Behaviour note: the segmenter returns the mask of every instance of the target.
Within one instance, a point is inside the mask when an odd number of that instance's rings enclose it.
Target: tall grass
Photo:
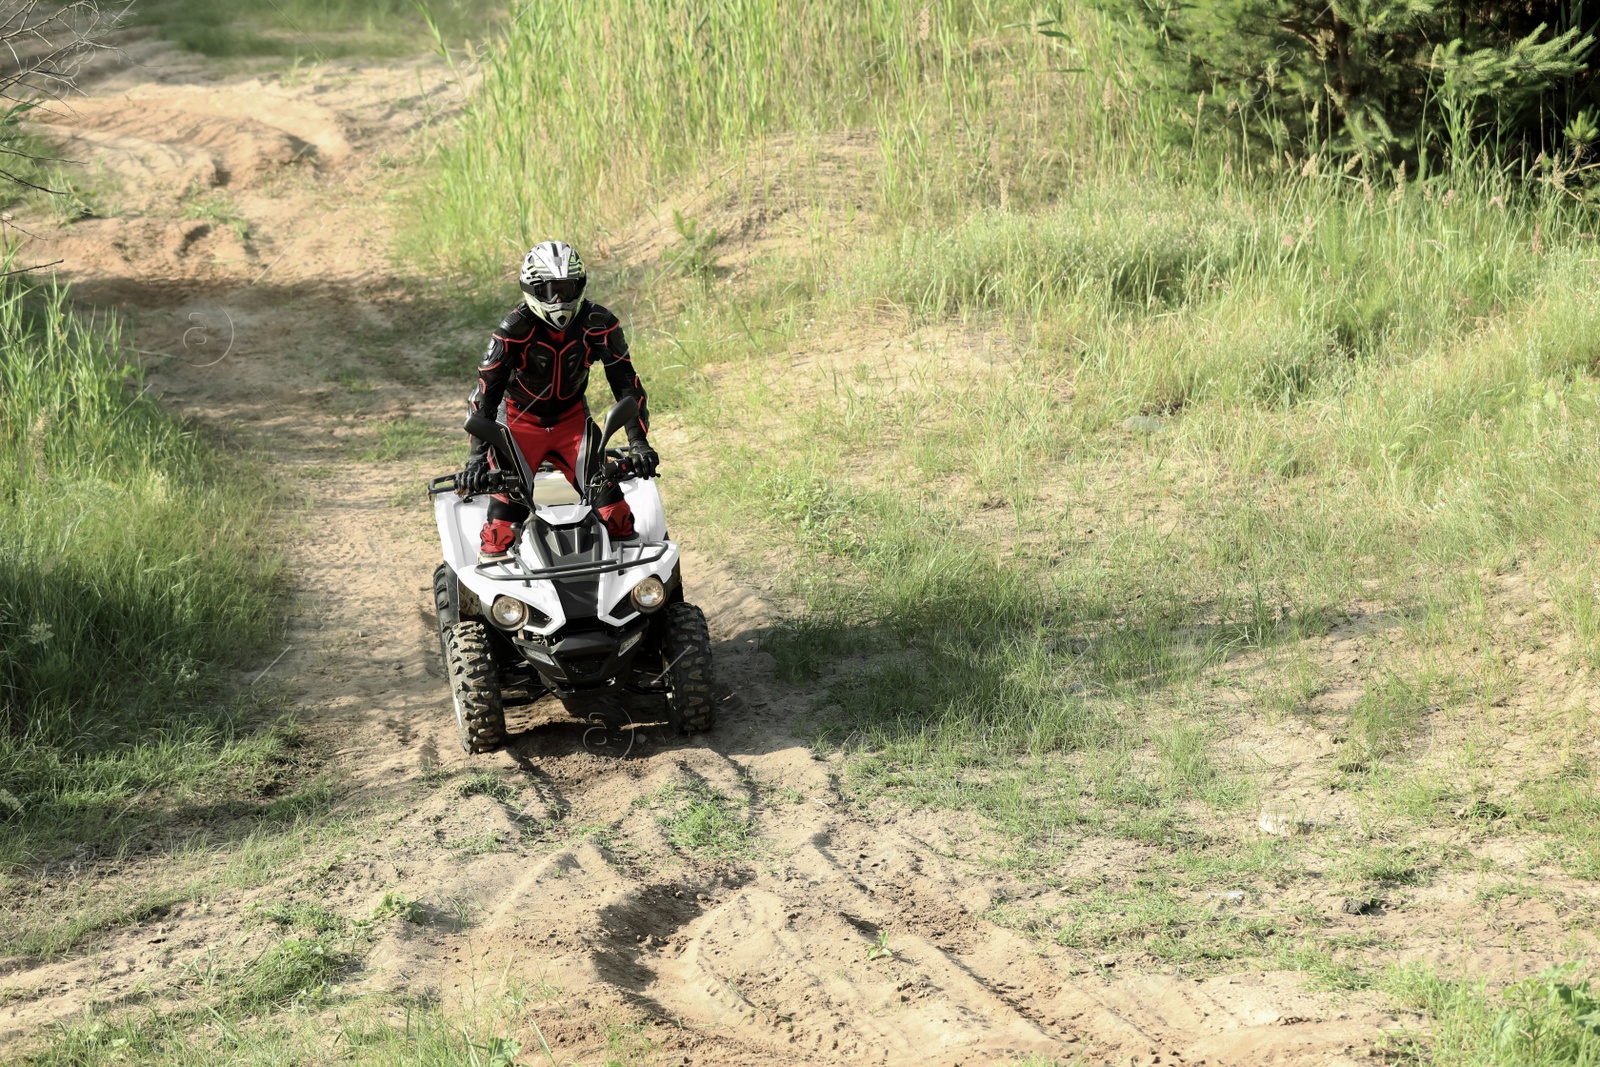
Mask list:
[[[851,257],[839,285],[813,308],[820,318],[845,319],[862,305],[892,301],[917,321],[965,320],[972,331],[1014,330],[1023,355],[1000,376],[954,384],[909,370],[896,380],[848,379],[801,398],[780,378],[746,403],[682,401],[733,432],[731,417],[753,404],[784,413],[716,495],[721,507],[760,507],[795,524],[801,542],[859,578],[811,599],[842,618],[854,609],[903,634],[923,633],[931,619],[960,634],[1024,633],[1045,616],[1081,620],[1162,606],[1167,631],[1183,620],[1216,619],[1249,631],[1268,601],[1312,614],[1330,610],[1373,577],[1398,586],[1418,574],[1482,566],[1533,546],[1553,566],[1587,570],[1583,549],[1599,532],[1581,502],[1600,461],[1592,440],[1594,273],[1586,255],[1590,209],[1551,200],[1497,206],[1490,192],[1417,191],[1379,205],[1326,184],[1224,199],[1182,185],[1099,184],[1038,215],[983,212],[943,230],[911,226]],[[1129,416],[1153,416],[1157,429],[1134,468],[1167,468],[1146,490],[1175,496],[1185,522],[1171,532],[1129,527],[1110,544],[1088,546],[1051,532],[1059,470],[1092,473],[1120,450]],[[971,486],[964,498],[1005,501],[1011,533],[1032,550],[999,566],[993,548],[968,533],[947,488],[952,477]],[[1573,598],[1572,624],[1592,627],[1580,598]],[[864,469],[850,458],[864,451],[877,461]],[[675,362],[701,350],[678,343]],[[1152,601],[1151,585],[1175,592]]]
[[[488,35],[504,8],[494,0],[451,0],[445,3],[419,5],[411,0],[273,0],[269,3],[244,5],[223,0],[140,0],[129,13],[130,23],[155,27],[168,39],[186,49],[217,58],[250,59],[276,56],[309,63],[350,56],[370,57],[421,53],[431,44],[434,28],[451,44]]]
[[[68,842],[95,839],[142,806],[180,800],[188,788],[236,774],[247,780],[272,772],[260,763],[271,755],[239,730],[242,711],[227,671],[251,661],[280,627],[272,591],[277,567],[266,528],[267,490],[166,414],[144,392],[137,371],[122,361],[119,327],[113,318],[75,313],[60,287],[9,280],[0,289],[0,489],[7,505],[0,513],[0,820],[6,821],[0,864],[28,860],[38,849],[65,847],[47,831],[70,823]]]
[[[1000,32],[1030,14],[1030,5],[1009,0],[937,6],[906,0],[853,0],[840,4],[779,5],[767,0],[717,0],[711,4],[558,1],[518,3],[505,33],[490,44],[479,68],[482,78],[456,137],[440,145],[426,216],[412,241],[432,263],[489,279],[541,235],[558,234],[579,242],[601,241],[663,195],[673,180],[710,162],[759,174],[770,156],[796,153],[795,136],[863,128],[874,131],[881,158],[873,199],[902,214],[974,195],[1003,197],[1058,185],[1066,156],[1057,140],[1061,120],[1036,120],[1052,104],[1075,112],[1082,99],[1046,80],[1043,38]],[[1026,98],[1031,106],[1010,123],[992,106],[1003,82],[1006,99]]]

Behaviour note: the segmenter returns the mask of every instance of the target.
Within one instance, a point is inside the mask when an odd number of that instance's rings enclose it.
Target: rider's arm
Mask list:
[[[511,366],[505,338],[498,330],[492,337],[478,366],[479,385],[469,402],[471,413],[491,418],[496,418],[511,376]],[[485,454],[488,448],[487,442],[477,438],[471,438],[471,454],[476,457]]]
[[[614,314],[606,311],[592,317],[585,330],[593,357],[600,360],[614,396],[619,401],[628,396],[634,397],[638,405],[638,419],[627,425],[626,430],[631,445],[644,444],[648,431],[648,413],[646,392],[632,364],[625,336],[620,323]]]

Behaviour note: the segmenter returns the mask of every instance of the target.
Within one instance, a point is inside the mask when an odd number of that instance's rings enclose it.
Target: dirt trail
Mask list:
[[[624,759],[591,750],[558,708],[535,710],[509,750],[482,758],[459,752],[426,605],[435,552],[430,515],[415,492],[423,475],[444,469],[479,332],[439,327],[419,346],[411,339],[428,301],[389,262],[391,162],[461,101],[441,65],[332,66],[282,77],[212,79],[200,62],[145,41],[52,125],[67,146],[117,177],[116,208],[57,229],[39,219],[28,261],[64,258],[83,300],[120,308],[164,402],[263,454],[280,483],[305,487],[290,559],[298,600],[273,678],[287,683],[340,788],[347,832],[276,871],[270,892],[218,888],[214,899],[114,933],[83,955],[1,974],[0,1048],[95,1004],[161,992],[239,935],[241,908],[258,898],[312,896],[349,915],[367,915],[388,891],[420,903],[423,922],[390,924],[353,980],[360,989],[454,996],[491,993],[511,979],[539,993],[531,1012],[561,1063],[604,1059],[606,1025],[649,1021],[664,1063],[1010,1063],[1027,1054],[1097,1063],[1339,1063],[1361,1054],[1386,1017],[1368,999],[1307,993],[1301,975],[1259,972],[1197,981],[1110,967],[990,924],[983,913],[1026,889],[962,859],[976,827],[946,812],[859,813],[839,799],[835,764],[816,758],[790,728],[811,697],[777,683],[757,642],[770,608],[695,547],[695,531],[684,528],[688,592],[711,616],[725,703],[721,727],[689,742],[656,732]],[[653,801],[671,784],[697,780],[735,800],[756,835],[749,853],[719,861],[678,854],[667,839]],[[393,462],[364,457],[386,426],[404,417],[428,422],[445,445]],[[456,787],[463,771],[493,770],[510,788],[462,797]],[[674,458],[691,447],[663,419],[669,508]],[[461,369],[458,380],[432,370],[440,353]],[[132,860],[101,880],[141,877]],[[196,212],[210,190],[227,205]]]

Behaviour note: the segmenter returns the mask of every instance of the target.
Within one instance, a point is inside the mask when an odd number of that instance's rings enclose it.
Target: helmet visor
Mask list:
[[[544,303],[568,303],[576,301],[581,295],[585,286],[585,280],[582,276],[577,278],[541,279],[521,286],[524,293]]]

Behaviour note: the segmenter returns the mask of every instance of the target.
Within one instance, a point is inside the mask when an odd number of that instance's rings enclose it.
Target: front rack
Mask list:
[[[604,560],[587,563],[578,563],[535,569],[526,568],[516,557],[476,564],[474,568],[479,575],[492,581],[517,582],[563,579],[625,570],[657,562],[667,554],[669,544],[657,542],[654,554],[642,554],[634,560]],[[488,568],[511,568],[516,567],[516,573],[498,574],[489,573]]]

